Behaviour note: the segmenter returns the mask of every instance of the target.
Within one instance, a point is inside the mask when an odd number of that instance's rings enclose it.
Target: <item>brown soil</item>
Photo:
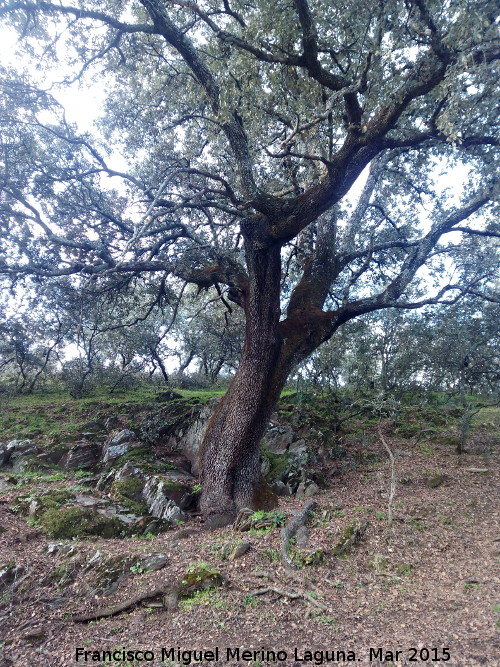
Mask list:
[[[0,591],[0,665],[22,667],[86,665],[193,664],[214,667],[240,665],[276,665],[280,667],[343,664],[342,659],[362,665],[448,664],[466,667],[499,665],[500,580],[495,566],[500,552],[498,521],[499,461],[477,449],[459,459],[448,445],[418,444],[410,451],[407,443],[388,436],[390,446],[404,450],[397,459],[397,482],[392,530],[387,526],[387,504],[390,475],[389,461],[382,444],[374,439],[372,449],[380,455],[378,463],[362,465],[331,478],[331,487],[317,495],[318,506],[304,553],[322,549],[327,555],[325,563],[287,571],[279,561],[280,529],[258,534],[237,533],[230,528],[207,533],[196,516],[189,525],[197,533],[182,539],[172,532],[153,539],[81,540],[72,542],[80,556],[68,576],[63,556],[47,554],[50,541],[9,509],[16,494],[11,491],[0,493],[0,525],[7,530],[0,537],[0,566],[10,561],[25,568],[17,582]],[[86,624],[72,622],[69,616],[117,604],[143,590],[179,581],[190,562],[208,561],[227,577],[227,586],[196,598],[173,613],[147,603],[119,615]],[[105,554],[166,553],[170,559],[166,568],[152,573],[130,573],[112,595],[97,597],[91,593],[85,563],[98,550]],[[361,542],[343,559],[331,553],[346,527],[366,521],[370,524]],[[241,538],[251,541],[251,550],[233,562],[220,559],[220,545]],[[152,650],[154,661],[107,660],[102,651]],[[307,501],[281,498],[280,507],[289,518]],[[437,488],[429,488],[428,481],[440,473],[443,478]],[[226,653],[236,649],[257,651],[251,660],[248,654]],[[177,658],[177,651],[204,651],[204,656],[184,654]],[[76,648],[92,652],[76,660]],[[219,647],[219,660],[209,653]],[[166,656],[172,647],[175,651],[170,662]],[[280,651],[275,660],[268,650]],[[162,647],[168,651],[161,662]],[[487,468],[488,473],[470,470]]]

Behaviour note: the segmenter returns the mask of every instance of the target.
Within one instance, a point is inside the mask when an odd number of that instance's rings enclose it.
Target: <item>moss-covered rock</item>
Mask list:
[[[97,559],[89,566],[90,572],[89,582],[94,594],[105,595],[109,595],[114,592],[123,578],[129,574],[137,559],[129,556],[105,556]]]
[[[265,478],[267,482],[271,483],[275,481],[285,481],[287,474],[290,470],[291,464],[289,457],[285,454],[275,454],[262,447],[261,452],[261,456],[264,462]]]
[[[62,508],[51,508],[42,513],[38,519],[41,530],[48,536],[59,539],[70,539],[74,537],[97,536],[105,538],[120,537],[125,527],[116,517],[104,515],[90,508],[74,506]]]
[[[37,519],[45,512],[50,509],[57,510],[68,505],[68,503],[75,500],[75,495],[69,491],[61,489],[57,489],[46,492],[43,492],[32,495],[19,496],[16,500],[14,508],[19,510],[24,515],[28,515],[33,518]]]
[[[324,563],[326,559],[326,555],[324,551],[319,549],[306,554],[303,559],[304,565],[307,566],[318,566]]]
[[[445,476],[441,474],[436,474],[429,478],[426,482],[426,484],[427,488],[432,489],[438,488],[440,486],[445,482]]]
[[[154,456],[152,451],[149,446],[140,446],[138,447],[134,447],[129,450],[115,462],[115,465],[122,466],[126,462],[139,463],[150,462],[154,461]]]
[[[139,501],[144,485],[144,481],[137,477],[128,477],[113,482],[111,489],[112,494],[120,497],[124,497],[135,501]]]
[[[339,556],[344,556],[348,554],[352,548],[363,536],[369,524],[365,522],[359,525],[349,525],[345,528],[341,537],[337,544],[334,546],[333,551],[334,555]]]
[[[196,591],[204,590],[221,586],[224,582],[224,578],[218,569],[208,563],[199,561],[190,564],[185,572],[181,582],[181,588],[179,597],[186,597]]]
[[[236,559],[242,556],[247,553],[251,546],[248,541],[240,540],[233,540],[223,545],[220,552],[222,559],[231,561]]]

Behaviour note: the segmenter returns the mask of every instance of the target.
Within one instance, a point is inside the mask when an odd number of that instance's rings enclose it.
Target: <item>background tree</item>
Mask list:
[[[290,371],[349,320],[383,308],[411,308],[454,300],[467,291],[484,294],[491,279],[490,266],[465,262],[460,243],[475,244],[482,234],[495,235],[495,191],[497,180],[495,87],[499,54],[495,2],[441,4],[434,0],[385,0],[347,4],[322,0],[267,3],[141,0],[125,3],[91,0],[70,4],[20,1],[3,2],[0,16],[21,31],[21,49],[40,64],[37,88],[23,75],[3,73],[4,132],[1,212],[5,252],[0,271],[13,277],[29,274],[50,278],[79,273],[93,278],[151,273],[192,282],[202,288],[216,287],[244,310],[245,338],[238,371],[209,425],[203,441],[202,509],[209,526],[231,521],[239,507],[267,505],[272,499],[261,482],[258,444]],[[68,85],[101,76],[107,91],[106,114],[100,126],[103,138],[78,135],[52,97],[38,89],[60,78]],[[355,207],[350,206],[349,191],[369,166],[369,172]],[[128,174],[110,167],[112,151],[128,157]],[[432,294],[422,280],[424,266],[440,272]],[[455,192],[442,187],[439,175],[452,171]],[[120,189],[111,190],[106,175],[122,181]]]

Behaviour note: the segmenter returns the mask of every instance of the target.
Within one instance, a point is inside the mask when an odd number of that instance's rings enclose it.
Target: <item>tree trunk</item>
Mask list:
[[[201,507],[208,528],[225,525],[233,521],[238,510],[244,507],[263,509],[274,506],[277,500],[263,480],[260,468],[259,443],[266,430],[272,412],[277,402],[289,371],[280,358],[283,342],[279,329],[280,307],[279,295],[281,275],[280,246],[261,248],[247,239],[246,244],[249,283],[243,297],[246,320],[245,342],[238,370],[226,394],[217,408],[207,428],[201,448],[202,464],[202,490]]]

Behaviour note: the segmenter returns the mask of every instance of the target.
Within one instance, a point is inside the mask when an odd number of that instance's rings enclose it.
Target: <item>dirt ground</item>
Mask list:
[[[290,667],[355,662],[360,665],[448,664],[464,667],[500,665],[500,582],[498,564],[500,545],[498,500],[499,462],[490,448],[473,441],[470,453],[459,458],[450,446],[421,442],[412,448],[388,434],[390,446],[401,451],[396,460],[397,486],[393,503],[394,521],[391,529],[386,521],[391,466],[381,443],[374,440],[373,451],[379,453],[378,462],[363,464],[334,476],[334,467],[326,471],[330,488],[319,493],[306,547],[297,552],[297,568],[288,571],[280,561],[281,533],[279,526],[267,532],[237,533],[231,528],[206,533],[198,516],[182,529],[150,539],[84,539],[71,542],[70,556],[48,546],[53,542],[9,509],[19,493],[7,488],[0,495],[0,564],[11,563],[20,566],[14,582],[0,590],[0,666],[53,667],[76,665],[173,665],[194,664],[210,667],[242,665]],[[209,562],[225,576],[226,585],[188,599],[173,613],[149,601],[117,615],[88,623],[74,623],[70,616],[117,604],[143,590],[181,580],[189,564],[199,561]],[[92,591],[88,563],[98,550],[102,556],[164,554],[169,558],[165,568],[154,572],[141,572],[133,567],[112,594],[100,597]],[[346,527],[369,522],[364,536],[348,555],[340,558],[332,553]],[[221,546],[234,539],[249,540],[251,550],[233,561],[221,559]],[[280,508],[288,520],[305,506],[305,499],[281,498]],[[326,556],[322,563],[308,566],[306,555],[321,550]],[[183,536],[186,527],[195,532]]]

